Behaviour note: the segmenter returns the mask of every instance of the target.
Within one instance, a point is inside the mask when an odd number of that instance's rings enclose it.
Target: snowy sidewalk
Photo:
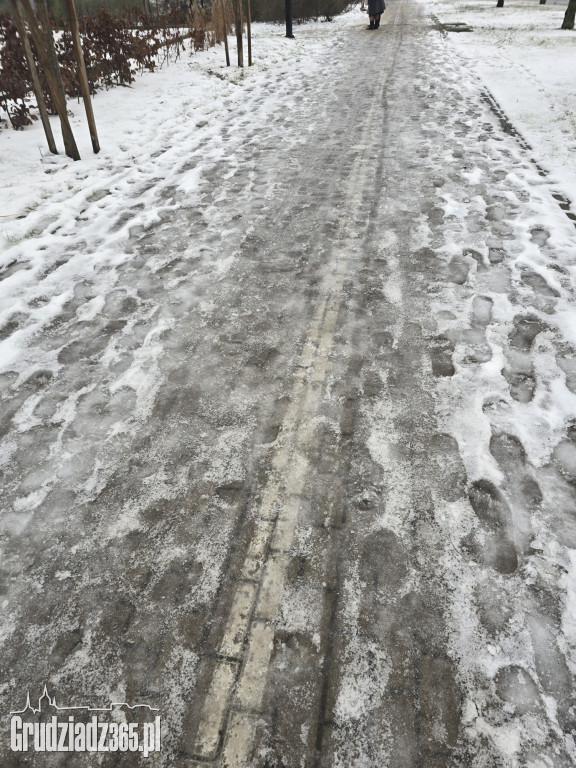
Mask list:
[[[576,523],[576,358],[574,262],[576,230],[559,203],[563,193],[510,131],[480,82],[458,60],[418,3],[395,0],[377,33],[367,33],[362,13],[298,30],[295,42],[271,37],[262,45],[270,64],[240,77],[193,60],[194,79],[165,72],[165,113],[131,113],[134,133],[120,158],[98,157],[72,168],[57,162],[56,182],[25,219],[13,222],[0,283],[3,506],[2,712],[18,709],[46,683],[60,702],[140,702],[160,709],[164,744],[161,755],[98,755],[97,765],[311,767],[574,766]],[[66,754],[28,756],[29,765],[65,765]],[[19,764],[2,739],[3,765]],[[367,82],[361,68],[376,68],[379,76]]]

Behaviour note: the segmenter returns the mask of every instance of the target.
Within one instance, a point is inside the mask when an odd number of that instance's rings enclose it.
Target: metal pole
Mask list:
[[[292,0],[285,0],[285,5],[286,27],[286,38],[294,38],[292,31]]]

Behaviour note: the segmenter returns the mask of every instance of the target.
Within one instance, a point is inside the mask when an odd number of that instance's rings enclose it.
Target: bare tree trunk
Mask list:
[[[225,34],[224,41],[225,51],[226,63],[228,67],[231,66],[229,50],[227,35],[226,31]]]
[[[32,81],[34,91],[43,127],[50,152],[54,154],[58,153],[49,118],[38,74],[27,33],[26,26],[18,5],[18,0],[12,0],[11,4],[18,33],[21,39]]]
[[[88,123],[93,150],[96,155],[101,149],[100,148],[93,110],[91,101],[89,85],[81,43],[76,12],[74,4],[74,0],[66,0],[66,4],[69,18],[75,57],[77,62],[79,79]]]
[[[227,67],[231,66],[229,49],[228,40],[228,23],[227,12],[228,8],[226,0],[221,0],[221,7],[223,30],[224,45],[225,49],[226,63]]]
[[[243,59],[243,41],[242,18],[242,9],[241,0],[233,0],[234,21],[237,43],[237,48],[238,66],[242,67],[244,66]]]
[[[40,22],[39,26],[29,0],[20,0],[30,31],[32,35],[43,70],[60,120],[66,155],[77,161],[80,157],[68,118],[65,93],[61,78],[59,66],[55,49],[53,36],[45,0],[36,0],[35,4],[38,10]]]
[[[252,58],[251,33],[251,4],[250,0],[246,0],[246,4],[247,6],[246,10],[247,26],[247,37],[248,59],[248,66],[252,66],[253,63]]]
[[[569,0],[568,6],[566,10],[562,26],[561,28],[570,30],[574,29],[576,13],[576,0]]]
[[[495,6],[499,8],[504,7],[504,0],[497,0],[497,5]]]

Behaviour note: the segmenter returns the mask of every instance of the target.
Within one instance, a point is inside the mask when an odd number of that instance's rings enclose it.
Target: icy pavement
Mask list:
[[[574,691],[576,664],[576,350],[574,276],[576,229],[560,205],[564,191],[537,166],[476,79],[458,63],[420,4],[392,2],[380,32],[367,34],[362,14],[301,30],[294,60],[269,69],[267,82],[231,81],[206,125],[182,115],[149,138],[145,154],[104,187],[95,171],[83,184],[29,213],[29,231],[3,253],[1,358],[4,575],[1,696],[3,766],[74,766],[89,760],[65,754],[14,755],[7,746],[8,712],[23,707],[27,689],[39,696],[45,682],[61,703],[145,702],[162,713],[162,754],[92,754],[91,765],[432,768],[448,766],[558,768],[576,765]]]

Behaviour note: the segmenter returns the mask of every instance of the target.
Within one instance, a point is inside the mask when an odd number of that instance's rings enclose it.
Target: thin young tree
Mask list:
[[[38,12],[39,24],[32,6],[30,0],[19,0],[31,33],[36,49],[60,122],[66,155],[75,160],[79,160],[80,156],[68,118],[65,92],[56,53],[50,20],[45,0],[35,0],[35,6]]]
[[[568,6],[565,13],[561,29],[565,29],[570,30],[574,29],[575,24],[576,12],[576,0],[569,0]]]
[[[100,148],[94,115],[92,107],[89,85],[81,43],[74,0],[66,0],[67,11],[69,18],[73,47],[77,65],[81,91],[85,108],[93,150],[96,155],[101,149]]]
[[[228,32],[229,28],[228,19],[228,5],[227,0],[220,0],[218,7],[220,15],[222,35],[225,49],[226,65],[231,67],[228,39]]]
[[[58,153],[48,114],[40,81],[24,20],[19,7],[18,0],[11,0],[12,9],[15,23],[19,35],[21,39],[27,63],[30,73],[34,92],[44,131],[50,152],[54,155]]]
[[[237,51],[238,67],[244,67],[243,54],[243,32],[242,9],[242,0],[232,0],[234,15],[234,21],[237,43]]]

